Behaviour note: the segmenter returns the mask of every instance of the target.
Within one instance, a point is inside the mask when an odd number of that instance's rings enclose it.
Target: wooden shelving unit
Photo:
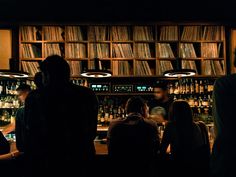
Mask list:
[[[81,66],[76,66],[76,72],[80,72],[88,68],[93,68],[93,62],[89,62],[95,57],[100,58],[102,67],[111,70],[115,77],[130,76],[161,76],[164,71],[170,69],[171,67],[175,68],[175,59],[180,56],[185,62],[186,67],[191,67],[196,66],[199,76],[217,76],[226,74],[226,48],[225,31],[224,27],[217,24],[208,24],[198,23],[194,24],[184,23],[155,23],[151,24],[117,24],[113,25],[109,24],[83,24],[63,25],[59,24],[53,25],[28,25],[20,27],[19,38],[20,64],[23,70],[22,61],[28,61],[37,62],[44,59],[50,54],[59,54],[69,61],[81,61],[76,63]],[[120,71],[117,67],[126,70],[130,71]],[[214,67],[221,67],[221,70],[212,68]]]

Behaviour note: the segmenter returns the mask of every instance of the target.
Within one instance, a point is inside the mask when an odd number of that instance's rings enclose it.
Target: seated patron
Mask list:
[[[169,115],[169,121],[166,125],[163,136],[161,144],[161,155],[165,155],[168,147],[170,144],[171,156],[171,161],[174,169],[171,171],[182,176],[208,176],[210,149],[208,136],[207,129],[203,122],[194,123],[191,108],[187,102],[182,100],[177,100],[171,105]]]
[[[126,108],[127,117],[124,119],[118,119],[111,122],[109,127],[108,134],[108,150],[109,156],[112,162],[112,166],[116,168],[116,165],[122,164],[122,167],[116,175],[147,176],[149,171],[148,170],[152,161],[156,157],[159,147],[159,138],[156,123],[148,119],[146,119],[148,115],[148,109],[147,105],[142,98],[138,97],[132,97],[127,101]]]

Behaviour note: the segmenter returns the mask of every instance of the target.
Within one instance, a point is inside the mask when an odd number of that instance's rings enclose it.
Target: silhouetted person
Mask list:
[[[216,136],[213,147],[211,163],[211,173],[212,177],[236,177],[236,164],[235,166],[236,152],[235,129],[236,121],[235,117],[236,117],[235,109],[236,95],[236,74],[232,74],[218,79],[215,82],[213,94],[213,115],[215,127],[215,136]],[[236,63],[233,64],[236,66]]]
[[[60,56],[55,55],[47,57],[41,64],[40,68],[42,72],[44,87],[30,95],[26,101],[25,108],[25,114],[28,127],[27,130],[27,144],[25,152],[26,158],[26,167],[31,170],[28,172],[28,176],[48,176],[52,175],[77,176],[88,176],[89,172],[93,171],[92,164],[95,154],[95,149],[93,141],[96,135],[98,106],[97,99],[93,91],[85,87],[75,85],[70,82],[70,71],[68,63]]]
[[[170,145],[172,167],[167,168],[168,171],[176,175],[185,176],[209,176],[209,163],[210,151],[208,135],[206,126],[203,122],[195,123],[193,119],[191,108],[187,102],[182,100],[177,100],[171,105],[169,115],[169,121],[166,125],[163,136],[161,144],[161,155],[163,156],[166,154],[168,146]]]
[[[17,91],[18,97],[22,105],[17,111],[16,114],[15,132],[16,134],[16,144],[17,148],[20,152],[24,152],[25,143],[26,129],[24,114],[25,108],[25,101],[27,97],[31,91],[31,87],[29,85],[23,84],[17,88]]]
[[[118,119],[111,122],[109,127],[108,134],[108,150],[111,161],[113,174],[112,176],[116,175],[119,176],[148,176],[150,166],[153,161],[156,157],[157,153],[159,149],[159,138],[156,124],[152,121],[147,119],[146,118],[148,114],[148,109],[147,105],[142,98],[138,97],[132,97],[127,101],[126,108],[126,113],[129,115],[124,119]]]

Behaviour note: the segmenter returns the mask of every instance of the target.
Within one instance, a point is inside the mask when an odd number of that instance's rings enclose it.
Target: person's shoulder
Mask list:
[[[153,127],[157,127],[157,123],[153,120],[148,118],[145,118],[143,119],[145,123]]]
[[[232,74],[230,75],[224,76],[217,79],[216,78],[215,84],[216,86],[220,85],[231,84],[235,84],[236,86],[235,82],[236,84],[236,74]]]
[[[110,121],[110,123],[109,127],[113,127],[124,123],[124,119],[122,118],[116,118],[118,119],[114,119]]]
[[[207,125],[202,121],[196,121],[198,122],[194,122],[194,125],[201,128],[207,129]]]
[[[27,100],[34,100],[41,96],[43,92],[42,91],[42,90],[35,89],[37,90],[32,90],[28,95],[26,99]]]
[[[86,87],[73,84],[70,85],[72,89],[76,91],[81,93],[85,93],[94,94],[94,93],[90,88]]]

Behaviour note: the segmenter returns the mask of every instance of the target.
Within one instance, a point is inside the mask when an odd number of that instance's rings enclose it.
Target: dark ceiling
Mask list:
[[[179,0],[165,0],[161,1],[155,0],[112,0],[87,0],[81,1],[69,0],[59,1],[53,0],[49,1],[43,0],[0,0],[0,20],[3,22],[36,22],[34,21],[49,22],[101,22],[134,21],[194,21],[215,21],[228,23],[236,22],[236,2],[233,0],[224,0],[220,1],[212,0],[201,0],[195,1],[191,0],[187,1]]]

